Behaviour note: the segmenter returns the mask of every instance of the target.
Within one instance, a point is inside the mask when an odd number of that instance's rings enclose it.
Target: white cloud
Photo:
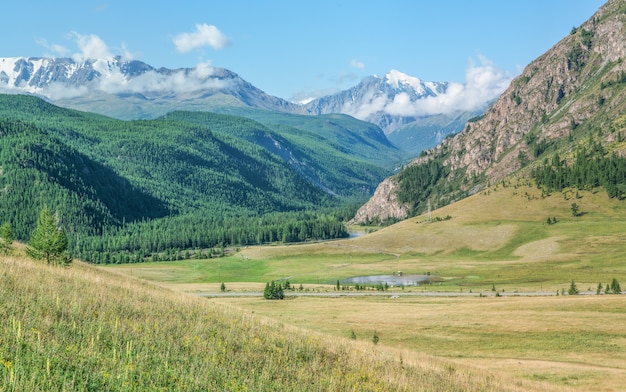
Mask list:
[[[179,70],[171,74],[161,74],[154,71],[150,71],[129,80],[124,78],[124,76],[116,69],[111,73],[99,79],[96,89],[112,94],[129,93],[191,93],[197,91],[211,89],[219,89],[228,87],[228,81],[210,77],[214,74],[214,68],[210,67],[210,63],[201,63],[191,70]]]
[[[75,61],[80,62],[89,59],[98,59],[109,60],[114,57],[111,53],[106,43],[101,38],[94,34],[86,35],[82,35],[76,32],[72,32],[71,35],[79,49],[81,53],[75,53],[72,57]]]
[[[352,59],[350,63],[350,65],[354,68],[360,69],[364,69],[365,68],[365,64],[362,62],[356,59]]]
[[[130,50],[128,48],[126,44],[126,43],[123,42],[121,47],[122,51],[122,58],[124,58],[126,60],[130,60],[134,59],[134,57]]]
[[[195,32],[179,34],[172,39],[178,51],[182,53],[185,53],[198,48],[209,46],[216,50],[222,49],[230,44],[230,39],[225,35],[214,25],[201,24],[197,24]]]
[[[377,95],[373,92],[371,92],[365,96],[361,104],[354,104],[357,102],[347,102],[342,109],[342,112],[349,114],[359,119],[366,119],[370,115],[381,111],[385,111],[388,103],[387,97],[383,95]]]
[[[346,113],[350,114],[360,119],[366,119],[371,115],[381,111],[387,114],[402,116],[418,116],[442,114],[450,114],[460,111],[470,111],[477,110],[483,107],[490,101],[498,97],[509,85],[512,79],[511,75],[497,68],[487,59],[487,58],[480,56],[478,66],[471,59],[465,75],[465,84],[450,82],[445,92],[438,95],[412,101],[407,93],[398,93],[390,103],[385,95],[364,97],[363,103],[356,107],[351,104],[344,108]]]
[[[36,43],[45,48],[51,52],[50,54],[45,54],[45,57],[64,57],[71,53],[69,49],[61,45],[55,44],[50,44],[44,39],[36,39]]]
[[[416,108],[418,113],[427,114],[447,114],[459,111],[470,111],[479,109],[492,100],[496,98],[506,90],[512,80],[512,76],[505,72],[497,68],[486,58],[481,56],[479,65],[474,64],[473,60],[470,61],[470,65],[466,71],[465,80],[465,84],[451,83],[445,93],[434,97],[429,97],[421,102]]]
[[[338,93],[341,90],[337,88],[326,88],[328,89],[308,90],[299,91],[293,94],[289,99],[290,103],[291,102],[302,104],[306,104],[318,98],[331,95]]]
[[[67,85],[63,83],[51,83],[46,89],[44,93],[47,97],[53,100],[65,99],[69,99],[84,96],[88,94],[89,90],[86,86],[72,87]]]
[[[192,73],[195,78],[199,79],[204,79],[209,77],[214,74],[215,70],[211,65],[211,61],[208,61],[204,63],[200,63],[193,69]]]

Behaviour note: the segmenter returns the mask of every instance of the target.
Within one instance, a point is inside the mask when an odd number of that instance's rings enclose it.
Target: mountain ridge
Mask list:
[[[465,197],[516,173],[523,175],[526,168],[558,151],[572,155],[571,143],[592,144],[595,139],[617,153],[625,148],[619,142],[623,127],[619,119],[626,109],[626,65],[623,60],[626,55],[626,34],[624,30],[626,2],[610,0],[588,20],[527,66],[493,105],[481,116],[467,123],[463,131],[425,152],[404,169],[420,173],[414,166],[426,167],[435,161],[449,173],[421,189],[412,189],[413,197],[394,199],[405,208],[395,205],[382,215],[376,211],[376,205],[393,199],[392,194],[402,193],[403,184],[399,175],[387,181],[385,192],[372,199],[362,207],[354,221],[363,222],[386,215],[401,220],[411,213],[393,215],[393,211],[424,211],[427,199],[440,205]]]
[[[456,109],[449,113],[433,113],[419,109],[420,104],[444,97],[451,85],[447,82],[427,82],[396,70],[389,71],[384,77],[369,76],[352,88],[302,104],[292,102],[267,94],[228,69],[213,67],[207,64],[200,64],[193,68],[157,68],[137,60],[126,60],[119,56],[107,59],[90,59],[23,57],[0,58],[0,92],[33,94],[42,97],[59,106],[96,113],[124,120],[157,118],[175,110],[227,112],[232,108],[254,108],[293,114],[314,115],[341,113],[378,125],[387,135],[404,128],[404,136],[395,143],[411,153],[435,146],[432,136],[420,141],[422,133],[431,130],[428,124],[425,131],[420,125],[424,122],[433,125],[432,117],[438,117],[443,125],[434,132],[446,135],[460,131],[463,125],[454,120],[458,117],[470,117],[484,110],[485,104],[470,111]]]

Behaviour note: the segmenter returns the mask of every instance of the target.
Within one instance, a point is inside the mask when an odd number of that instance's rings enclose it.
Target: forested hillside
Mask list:
[[[300,241],[318,238],[335,238],[347,235],[341,219],[350,214],[350,208],[340,209],[348,199],[361,197],[385,175],[385,169],[361,158],[347,159],[340,146],[325,147],[322,140],[316,145],[326,152],[326,167],[321,159],[311,160],[317,179],[307,176],[307,156],[295,163],[281,155],[279,150],[312,153],[307,147],[274,132],[264,125],[244,118],[220,115],[181,113],[156,120],[124,121],[58,108],[37,98],[25,96],[0,96],[0,222],[10,222],[18,239],[27,240],[39,211],[44,205],[56,212],[58,219],[68,232],[74,253],[88,260],[98,262],[140,261],[148,257],[155,259],[200,255],[210,249],[225,246],[277,241]],[[268,141],[274,141],[273,148],[268,148]]]
[[[180,121],[209,127],[216,134],[239,138],[257,145],[280,157],[304,177],[331,193],[343,196],[369,195],[380,181],[403,156],[387,139],[378,127],[345,115],[305,116],[251,109],[232,108],[232,112],[240,114],[245,117],[204,112],[173,112],[160,119]]]

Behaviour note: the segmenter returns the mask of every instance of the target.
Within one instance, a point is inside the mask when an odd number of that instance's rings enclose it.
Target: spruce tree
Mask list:
[[[570,287],[568,291],[568,294],[571,295],[575,295],[579,294],[579,291],[574,281],[572,279]]]
[[[41,211],[37,223],[37,225],[31,236],[29,245],[26,249],[26,253],[34,259],[39,260],[45,259],[48,264],[69,265],[72,260],[71,256],[67,253],[68,240],[65,231],[57,225],[56,219],[48,208],[44,207]]]
[[[613,278],[613,279],[611,283],[611,292],[614,294],[621,294],[622,291],[619,283],[616,278]]]

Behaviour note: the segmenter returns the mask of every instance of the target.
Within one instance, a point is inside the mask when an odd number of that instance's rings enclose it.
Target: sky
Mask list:
[[[425,81],[452,82],[462,85],[478,83],[489,88],[502,85],[521,73],[524,67],[570,33],[572,28],[589,19],[605,1],[595,0],[535,0],[513,1],[491,0],[388,0],[382,1],[354,0],[323,0],[309,1],[287,0],[230,0],[226,1],[198,0],[156,1],[134,0],[74,1],[62,0],[52,1],[8,1],[1,8],[3,18],[0,28],[0,57],[72,57],[76,59],[119,55],[145,62],[156,68],[164,67],[174,69],[208,65],[229,69],[268,94],[295,101],[327,94],[352,87],[369,75],[383,75],[394,69]]]

